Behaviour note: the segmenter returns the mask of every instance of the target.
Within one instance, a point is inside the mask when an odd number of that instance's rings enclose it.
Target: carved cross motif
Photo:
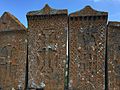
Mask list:
[[[43,34],[45,37],[45,47],[41,48],[38,49],[39,54],[40,53],[44,53],[43,52],[45,53],[44,64],[43,71],[46,72],[47,71],[49,73],[53,71],[51,64],[50,66],[51,59],[50,61],[49,55],[51,52],[55,52],[56,50],[56,49],[55,45],[50,45],[49,39],[50,41],[50,36],[52,35],[53,31],[51,30],[45,30],[44,32],[43,30]]]

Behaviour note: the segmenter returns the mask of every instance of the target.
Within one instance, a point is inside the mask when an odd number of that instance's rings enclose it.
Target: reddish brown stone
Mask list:
[[[85,8],[80,11],[70,14],[69,19],[69,24],[70,42],[70,66],[69,71],[70,69],[70,90],[104,90],[104,73],[105,55],[105,45],[106,39],[105,41],[106,35],[106,31],[107,17],[107,13],[105,12],[96,11],[89,6],[86,6]]]
[[[27,38],[26,32],[27,32],[24,26],[16,19],[15,18],[14,16],[7,12],[6,11],[0,19],[0,88],[3,90],[12,90],[13,87],[16,90],[18,89],[18,85],[21,85],[22,89],[23,90],[25,85],[24,86],[25,82],[25,74],[26,58],[27,54],[26,56],[27,42],[26,38]]]
[[[64,90],[64,72],[66,57],[66,48],[67,26],[67,11],[65,10],[61,10],[51,9],[47,4],[42,10],[31,12],[34,13],[38,13],[31,16],[30,11],[27,15],[28,22],[29,28],[29,67],[29,87],[35,88],[40,87],[40,83],[44,82],[45,86],[45,90]],[[62,12],[65,11],[66,13],[56,13],[58,12]],[[39,12],[43,10],[43,13]],[[52,14],[51,12],[52,10]],[[45,16],[44,14],[45,12]],[[34,85],[35,84],[37,85]]]
[[[120,22],[109,22],[108,25],[108,48],[107,46],[108,52],[108,86],[109,88],[107,89],[112,90],[120,90],[120,53],[119,55],[120,51]]]
[[[120,22],[109,22],[108,27],[107,26],[107,21],[108,13],[95,10],[88,6],[79,11],[72,13],[68,16],[66,9],[60,10],[51,8],[46,4],[44,8],[40,10],[28,12],[27,15],[29,33],[26,29],[20,22],[19,20],[8,12],[5,12],[0,18],[0,89],[5,90],[9,90],[13,89],[17,90],[19,86],[22,86],[22,90],[24,90],[25,86],[25,82],[27,82],[27,76],[28,78],[28,88],[31,88],[31,90],[35,90],[40,88],[45,85],[44,90],[64,90],[65,86],[69,85],[69,90],[104,90],[106,83],[105,85],[105,80],[107,80],[107,71],[108,73],[108,88],[110,90],[120,90],[120,62],[119,58],[120,42],[119,38],[120,36]],[[66,82],[68,74],[68,62],[66,65],[67,59],[66,55],[67,49],[67,31],[69,30],[70,60],[68,57],[70,64],[69,71],[69,79],[70,83]],[[108,37],[106,37],[106,27],[108,30]],[[108,72],[104,65],[108,66]],[[104,62],[108,59],[108,64]],[[28,57],[28,63],[26,63],[27,59]],[[26,52],[28,47],[28,53]],[[107,52],[104,52],[106,48]],[[106,72],[106,78],[104,77]]]
[[[25,26],[22,24],[20,22],[17,18],[8,12],[6,12],[1,16],[0,21],[0,31],[13,30],[26,30]]]

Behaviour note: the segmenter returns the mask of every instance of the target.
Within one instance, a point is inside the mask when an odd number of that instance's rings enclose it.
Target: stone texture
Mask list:
[[[105,55],[105,45],[106,39],[105,41],[106,35],[106,31],[107,17],[107,13],[103,12],[97,12],[89,6],[87,6],[83,9],[75,13],[70,14],[69,19],[69,25],[70,43],[70,69],[69,67],[70,73],[70,87],[69,85],[70,90],[104,90],[104,73]]]
[[[42,83],[45,84],[45,90],[64,90],[64,71],[66,59],[66,49],[67,25],[67,13],[53,14],[49,13],[49,9],[47,12],[48,7],[50,8],[49,6],[45,6],[44,9],[45,10],[47,14],[45,15],[40,13],[39,15],[37,12],[37,15],[29,15],[29,12],[27,15],[29,30],[29,37],[28,41],[29,45],[29,88],[35,88],[40,87],[41,82]]]
[[[108,13],[95,10],[88,6],[79,11],[72,13],[68,16],[67,10],[65,9],[61,10],[52,8],[46,4],[44,8],[40,10],[33,11],[27,12],[28,27],[29,31],[23,26],[17,18],[8,12],[5,12],[0,18],[0,90],[16,90],[20,87],[24,90],[25,86],[25,82],[27,82],[25,76],[27,77],[27,68],[28,70],[28,79],[29,77],[28,83],[29,83],[28,87],[32,90],[39,90],[37,89],[45,86],[44,90],[64,90],[65,86],[67,86],[68,64],[67,59],[70,63],[69,72],[70,70],[69,77],[69,90],[104,90],[105,86],[105,49],[107,49],[108,61],[108,84],[109,90],[120,90],[120,62],[119,58],[120,42],[119,38],[120,36],[120,22],[109,22],[107,27],[107,21]],[[67,45],[67,31],[69,31],[70,59],[66,56],[66,52],[68,52]],[[108,36],[106,41],[106,27],[108,30]],[[26,64],[27,56],[29,62]],[[107,42],[108,46],[106,48],[105,45]],[[27,65],[30,67],[26,68],[26,66]],[[28,53],[26,52],[28,47]]]
[[[25,74],[26,58],[27,40],[27,36],[26,32],[27,32],[24,26],[17,20],[17,23],[14,16],[7,12],[6,11],[0,19],[0,88],[3,90],[12,90],[14,88],[16,90],[21,86],[23,90],[25,85]]]
[[[108,48],[107,46],[108,52],[108,84],[109,88],[107,89],[112,90],[120,90],[120,54],[119,56],[120,50],[120,38],[119,40],[120,36],[120,22],[109,22],[108,25]]]
[[[72,13],[69,15],[73,17],[74,15],[74,17],[77,16],[102,16],[100,15],[105,16],[109,14],[107,12],[103,12],[102,10],[102,12],[100,11],[94,10],[96,9],[91,8],[91,6],[87,6],[85,7],[79,11],[77,11],[73,13]]]
[[[20,21],[14,16],[8,12],[4,12],[4,13],[0,18],[0,31],[7,31],[11,30],[9,31],[14,30],[25,30],[26,29],[24,25],[20,23]]]
[[[57,14],[55,15],[63,14],[67,14],[67,9],[59,10],[60,9],[55,9],[51,8],[47,3],[44,8],[40,10],[32,11],[31,11],[26,14],[30,16],[39,15],[54,15]]]

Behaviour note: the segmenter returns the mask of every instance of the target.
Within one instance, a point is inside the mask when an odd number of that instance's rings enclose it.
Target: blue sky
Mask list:
[[[89,5],[93,7],[94,9],[102,11],[106,11],[109,12],[109,20],[116,21],[120,21],[120,0],[0,0],[0,16],[6,11],[10,12],[11,13],[18,18],[21,22],[22,23],[27,27],[27,24],[26,13],[33,10],[38,10],[44,7],[44,6],[47,2],[51,7],[58,9],[68,9],[69,13],[77,11],[83,8],[87,5]]]

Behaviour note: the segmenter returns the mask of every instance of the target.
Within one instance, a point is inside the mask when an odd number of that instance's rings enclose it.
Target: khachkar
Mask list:
[[[14,16],[7,12],[6,12],[1,16],[0,21],[0,90],[17,90],[21,88],[23,90],[25,85],[25,73],[26,55],[27,48],[26,31],[27,33],[26,29]]]
[[[67,28],[67,10],[59,10],[53,9],[47,5],[44,5],[46,6],[42,9],[41,10],[28,12],[27,17],[28,21],[29,35],[28,39],[29,47],[28,45],[29,51],[28,59],[29,61],[29,76],[28,74],[29,79],[28,84],[29,82],[29,88],[41,88],[45,86],[44,90],[64,90],[64,70],[66,59],[66,52]]]
[[[97,11],[93,9],[89,6],[86,6],[85,8],[80,11],[78,11],[69,15],[69,24],[70,50],[70,78],[69,85],[70,90],[104,90],[105,86],[105,80],[104,68],[105,62],[105,53],[106,31],[106,27],[108,14],[107,12],[103,12]]]
[[[107,39],[108,43],[108,48],[107,46],[108,54],[108,90],[120,90],[120,22],[109,22],[108,25],[108,41]]]

